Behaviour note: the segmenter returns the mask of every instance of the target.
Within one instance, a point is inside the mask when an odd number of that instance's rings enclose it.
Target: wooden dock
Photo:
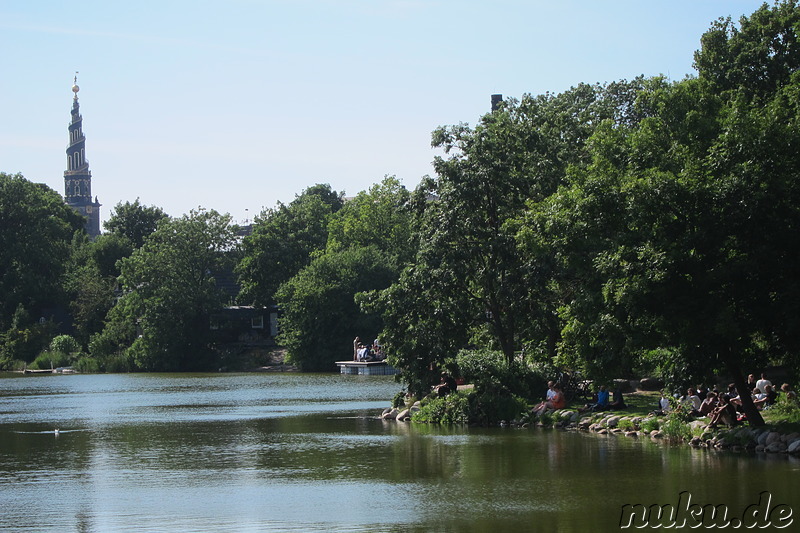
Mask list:
[[[399,370],[389,365],[384,361],[367,362],[359,361],[338,361],[335,363],[339,368],[341,374],[350,375],[392,375],[399,374]]]

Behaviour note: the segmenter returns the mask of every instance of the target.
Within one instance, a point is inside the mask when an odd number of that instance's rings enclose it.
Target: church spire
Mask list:
[[[73,81],[72,90],[74,94],[71,115],[71,121],[68,128],[69,134],[69,143],[66,150],[67,158],[67,168],[64,174],[66,203],[87,218],[86,231],[93,238],[100,234],[99,211],[100,205],[95,198],[92,202],[91,185],[91,173],[88,162],[85,157],[85,137],[82,131],[82,119],[78,99],[79,86],[77,84],[77,71]]]

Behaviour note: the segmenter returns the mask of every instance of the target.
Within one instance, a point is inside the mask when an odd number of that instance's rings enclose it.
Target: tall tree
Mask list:
[[[110,218],[103,226],[112,234],[126,237],[135,249],[142,246],[146,238],[156,230],[160,221],[169,218],[162,209],[154,206],[142,206],[138,198],[133,202],[119,203],[112,212]]]
[[[14,321],[15,331],[24,331],[33,325],[24,321],[22,317],[38,322],[40,317],[51,318],[42,314],[58,305],[65,306],[66,302],[62,288],[62,281],[70,251],[70,243],[74,233],[82,230],[85,221],[80,215],[66,205],[60,195],[44,185],[30,182],[20,174],[12,175],[0,172],[0,332],[6,331]],[[44,345],[50,340],[44,339]]]
[[[209,315],[223,305],[224,298],[215,285],[214,273],[222,270],[235,244],[235,236],[230,216],[211,211],[199,210],[181,218],[162,221],[154,233],[129,257],[121,261],[121,279],[124,294],[110,316],[104,335],[115,338],[117,342],[130,342],[127,352],[138,367],[145,370],[197,370],[211,368],[212,363],[209,342]],[[138,334],[132,337],[131,333],[138,329]]]
[[[353,296],[361,292],[385,289],[396,277],[396,267],[392,257],[374,247],[354,247],[332,251],[315,258],[310,264],[281,286],[277,294],[278,304],[282,310],[279,341],[287,347],[289,358],[304,370],[325,371],[335,368],[334,362],[351,357],[351,343],[354,335],[376,336],[380,330],[381,322],[377,313],[362,313]]]
[[[330,216],[343,206],[342,196],[331,189],[329,185],[315,185],[305,190],[288,205],[280,204],[275,208],[266,210],[256,217],[252,234],[244,238],[242,245],[242,259],[236,269],[241,285],[240,301],[250,304],[267,305],[274,303],[274,296],[279,286],[297,273],[300,269],[309,264],[313,253],[324,249],[328,239],[327,225]]]

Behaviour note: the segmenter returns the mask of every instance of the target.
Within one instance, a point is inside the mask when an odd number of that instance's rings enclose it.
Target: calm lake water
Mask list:
[[[198,375],[131,374],[119,375],[8,376],[0,381],[0,531],[152,532],[204,531],[318,531],[437,532],[618,531],[623,504],[678,504],[680,492],[690,491],[693,503],[726,505],[730,516],[739,516],[767,490],[772,496],[771,505],[786,504],[794,511],[794,528],[800,523],[800,462],[796,458],[730,454],[663,445],[629,438],[539,429],[453,429],[380,421],[375,417],[401,387],[390,377],[283,374],[232,374]]]

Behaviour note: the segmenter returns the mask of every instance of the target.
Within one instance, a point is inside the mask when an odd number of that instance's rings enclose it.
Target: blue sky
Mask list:
[[[586,1],[354,0],[96,1],[3,0],[0,4],[0,40],[4,126],[0,132],[0,172],[21,173],[62,193],[73,74],[78,71],[79,94],[93,191],[103,205],[102,217],[105,221],[117,203],[139,199],[176,217],[200,206],[231,214],[240,223],[279,201],[288,202],[308,186],[322,182],[353,196],[386,176],[395,175],[411,190],[432,170],[431,130],[442,125],[474,122],[489,109],[491,94],[519,97],[526,93],[560,92],[582,82],[595,83],[663,74],[677,80],[694,73],[691,63],[701,35],[717,17],[749,15],[763,3],[755,0]]]

